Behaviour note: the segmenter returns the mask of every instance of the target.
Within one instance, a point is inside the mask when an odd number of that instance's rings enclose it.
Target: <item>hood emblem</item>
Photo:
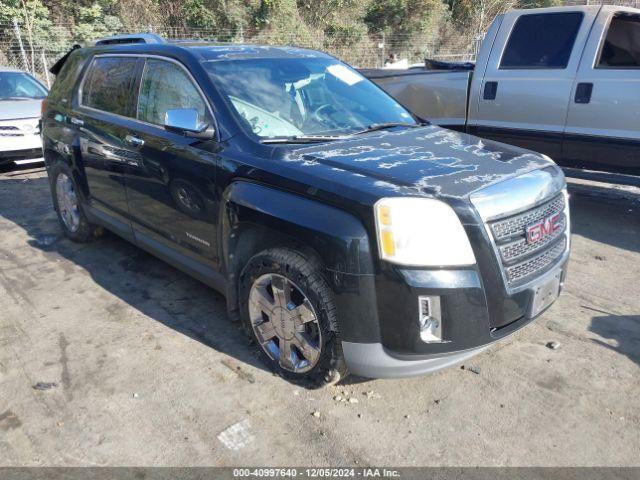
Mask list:
[[[561,213],[558,212],[525,227],[527,243],[530,244],[538,243],[547,237],[553,234],[561,228]]]

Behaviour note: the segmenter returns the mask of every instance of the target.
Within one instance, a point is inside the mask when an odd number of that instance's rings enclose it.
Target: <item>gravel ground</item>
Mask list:
[[[113,235],[81,246],[63,238],[52,209],[44,171],[24,170],[0,174],[0,466],[185,465],[328,465],[459,466],[482,465],[624,466],[640,464],[640,191],[584,182],[572,184],[573,249],[566,291],[555,305],[537,321],[464,366],[413,379],[369,381],[355,378],[345,385],[319,390],[305,390],[267,372],[237,326],[227,319],[222,296]],[[547,348],[547,342],[559,342],[556,349]]]

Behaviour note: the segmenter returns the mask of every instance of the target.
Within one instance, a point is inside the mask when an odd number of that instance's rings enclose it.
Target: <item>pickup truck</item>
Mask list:
[[[361,71],[415,114],[445,127],[542,152],[562,166],[640,175],[640,10],[615,6],[574,6],[510,11],[496,17],[487,31],[474,67],[461,66],[438,70],[422,67],[400,70],[365,70]]]
[[[569,212],[564,174],[547,156],[425,124],[355,70],[323,52],[289,47],[170,42],[150,34],[103,39],[95,46],[75,49],[52,68],[57,77],[46,102],[42,119],[45,161],[54,205],[62,230],[71,241],[92,241],[103,226],[224,294],[230,318],[240,320],[268,366],[291,380],[319,384],[337,382],[349,372],[366,377],[393,377],[423,374],[461,362],[531,322],[555,301],[563,285],[570,248]]]

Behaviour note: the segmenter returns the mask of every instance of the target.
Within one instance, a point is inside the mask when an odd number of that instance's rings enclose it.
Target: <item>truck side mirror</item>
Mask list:
[[[181,108],[179,109],[171,109],[166,111],[164,126],[166,130],[178,133],[182,133],[186,136],[201,139],[210,139],[214,138],[214,128],[205,122],[200,122],[198,110],[194,108]]]

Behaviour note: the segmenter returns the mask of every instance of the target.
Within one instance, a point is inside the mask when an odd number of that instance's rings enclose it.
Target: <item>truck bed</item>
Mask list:
[[[469,70],[433,70],[421,67],[400,70],[384,69],[365,69],[359,70],[362,74],[373,81],[408,109],[420,117],[442,126],[464,126],[466,122],[466,113],[469,89],[473,71]]]

